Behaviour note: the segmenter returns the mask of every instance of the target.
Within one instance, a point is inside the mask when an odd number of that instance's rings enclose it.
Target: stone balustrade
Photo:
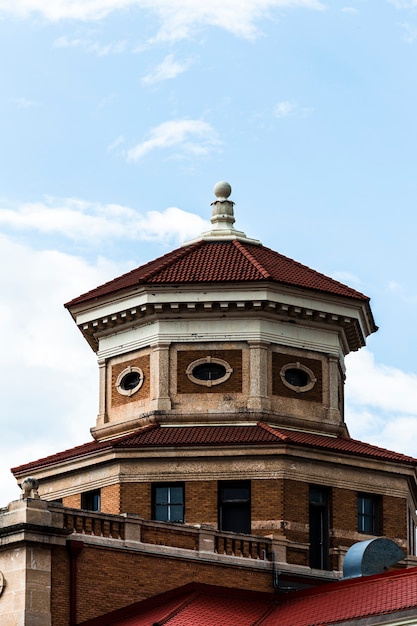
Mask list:
[[[256,560],[269,561],[273,560],[273,542],[270,538],[251,535],[240,535],[229,532],[220,532],[209,526],[201,525],[196,526],[144,520],[138,516],[129,514],[115,515],[92,512],[76,509],[61,508],[63,519],[63,528],[71,533],[128,541],[135,541],[147,544],[178,548],[227,556],[239,557]],[[60,508],[56,507],[56,513]]]

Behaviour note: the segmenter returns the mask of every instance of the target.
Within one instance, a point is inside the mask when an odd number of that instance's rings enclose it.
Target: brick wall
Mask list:
[[[317,359],[309,359],[309,358],[273,352],[272,357],[272,380],[273,394],[285,397],[301,399],[321,403],[323,400],[322,395],[322,362]],[[280,373],[283,366],[297,361],[312,371],[317,381],[312,389],[305,392],[299,393],[284,385],[281,379]]]
[[[407,538],[407,502],[405,498],[398,498],[390,496],[382,496],[382,525],[381,534],[392,539],[403,538]]]
[[[196,481],[185,483],[185,519],[188,524],[204,524],[211,525],[217,528],[218,522],[218,490],[217,481]]]
[[[106,486],[101,489],[101,511],[105,513],[118,514],[121,512],[120,507],[120,497],[121,485],[119,484],[112,485]]]
[[[140,516],[145,519],[151,519],[151,483],[122,483],[120,486],[120,513],[132,513]]]
[[[331,526],[343,534],[344,531],[352,533],[357,530],[357,492],[347,489],[333,488],[331,492]],[[342,542],[345,545],[350,545],[352,541],[339,539],[338,543]]]
[[[260,520],[264,523],[261,525],[257,524],[255,534],[268,534],[272,533],[277,534],[278,530],[274,524],[272,528],[267,521],[282,520],[284,511],[283,506],[283,480],[253,480],[251,486],[251,508],[252,522]]]
[[[169,557],[124,551],[119,551],[90,546],[85,546],[77,561],[78,573],[78,582],[77,589],[78,605],[77,618],[79,622],[86,620],[194,581],[209,584],[269,592],[273,591],[271,571],[262,570],[248,570],[234,566],[198,562]],[[53,619],[54,626],[68,626],[68,622]]]
[[[70,508],[81,508],[81,494],[74,494],[76,495],[66,496],[68,497],[63,497],[62,502],[63,506]]]
[[[128,403],[137,401],[139,399],[149,398],[150,394],[150,359],[149,355],[145,355],[112,366],[111,371],[111,406],[116,407]],[[129,366],[132,367],[138,367],[143,371],[144,379],[143,383],[139,390],[136,393],[129,397],[118,393],[115,386],[117,379],[120,373]]]
[[[52,573],[51,582],[51,604],[52,622],[53,626],[68,626],[69,622],[70,602],[70,567],[69,556],[65,547],[56,546],[51,549],[51,568]]]

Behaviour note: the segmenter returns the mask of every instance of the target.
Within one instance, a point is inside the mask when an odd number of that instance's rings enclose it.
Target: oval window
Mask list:
[[[133,389],[139,385],[141,378],[140,374],[138,372],[134,371],[135,372],[130,372],[125,375],[122,379],[120,385],[123,390],[129,391]]]
[[[284,375],[286,380],[290,385],[300,387],[305,387],[309,382],[309,377],[307,373],[303,370],[295,368],[291,368],[286,370]]]
[[[217,380],[225,376],[226,372],[226,368],[222,365],[214,362],[209,363],[201,364],[194,367],[193,372],[194,377],[202,381]]]
[[[296,393],[310,391],[314,386],[317,380],[314,374],[310,369],[299,362],[286,364],[281,370],[280,375],[283,384],[292,390],[298,392]]]
[[[139,367],[130,366],[122,371],[119,375],[116,381],[116,389],[121,395],[130,396],[137,392],[141,387],[143,383],[144,379],[143,371]]]
[[[186,370],[186,374],[190,381],[196,384],[209,387],[220,384],[228,380],[233,372],[233,368],[225,361],[221,359],[208,356],[206,357],[195,361],[189,364]]]

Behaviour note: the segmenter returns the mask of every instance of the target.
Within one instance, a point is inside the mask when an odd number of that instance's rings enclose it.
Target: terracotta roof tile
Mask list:
[[[89,456],[107,450],[137,449],[149,447],[185,447],[261,445],[292,445],[332,451],[342,454],[348,454],[406,464],[417,465],[417,459],[346,437],[334,437],[318,434],[272,427],[260,422],[256,425],[180,426],[172,426],[164,427],[154,424],[119,438],[100,442],[95,441],[13,468],[12,472],[19,475],[23,473],[62,463],[69,460]]]
[[[261,622],[262,626],[318,626],[329,624],[335,624],[346,621],[386,614],[417,607],[417,568],[399,570],[378,575],[353,579],[325,585],[305,591],[288,594],[284,603],[274,609],[268,617]]]
[[[261,245],[255,245],[234,240],[225,242],[211,242],[201,241],[175,250],[96,288],[74,299],[66,304],[67,308],[124,291],[130,290],[146,284],[227,283],[268,281],[332,294],[364,301],[370,300],[367,296],[312,269]]]
[[[169,626],[237,626],[321,626],[397,613],[417,608],[417,567],[388,572],[372,576],[329,583],[305,590],[282,594],[271,594],[192,583],[99,618],[85,622],[83,626],[148,626],[152,624],[165,624]]]

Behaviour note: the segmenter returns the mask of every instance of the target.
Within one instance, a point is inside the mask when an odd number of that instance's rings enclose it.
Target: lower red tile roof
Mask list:
[[[340,581],[301,591],[271,594],[192,583],[99,618],[85,622],[80,626],[157,626],[163,624],[169,626],[322,626],[392,614],[397,618],[402,614],[417,616],[417,567],[388,572],[372,576]]]
[[[93,441],[53,455],[16,467],[11,470],[13,474],[19,475],[71,460],[90,456],[106,450],[113,450],[174,447],[235,446],[289,445],[326,450],[334,452],[384,460],[404,464],[417,465],[417,459],[344,436],[335,437],[301,431],[273,427],[262,422],[256,424],[246,425],[162,426],[155,424],[139,429],[135,432],[118,438],[99,442]]]

